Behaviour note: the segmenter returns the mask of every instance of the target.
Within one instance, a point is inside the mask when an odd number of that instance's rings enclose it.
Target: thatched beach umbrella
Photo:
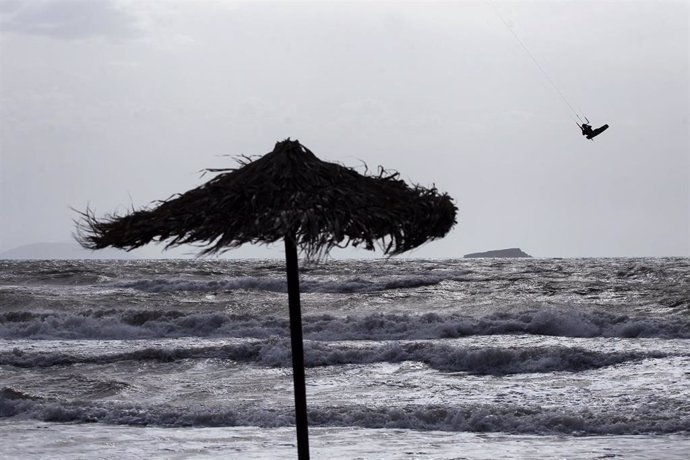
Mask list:
[[[137,210],[122,216],[112,215],[98,220],[88,208],[83,214],[78,229],[78,239],[85,248],[98,249],[110,246],[130,250],[154,241],[167,242],[167,247],[188,244],[202,245],[204,254],[216,253],[248,243],[273,243],[282,239],[285,243],[298,445],[299,458],[308,458],[308,435],[299,286],[297,247],[309,258],[324,256],[333,247],[360,246],[372,251],[378,243],[386,255],[396,255],[417,247],[427,241],[445,236],[456,222],[456,207],[448,195],[435,189],[406,185],[396,174],[380,169],[377,176],[362,175],[350,168],[322,161],[297,141],[286,140],[277,143],[273,151],[255,160],[246,160],[235,170],[210,170],[221,173],[199,187],[161,202],[149,209]]]

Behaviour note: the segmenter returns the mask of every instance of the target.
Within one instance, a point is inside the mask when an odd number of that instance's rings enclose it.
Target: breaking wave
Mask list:
[[[421,405],[394,407],[386,406],[368,407],[359,405],[332,407],[310,406],[309,420],[310,426],[352,426],[368,428],[387,428],[465,432],[494,432],[542,434],[608,435],[680,433],[690,431],[690,416],[683,414],[678,416],[676,407],[664,407],[673,403],[667,402],[652,406],[641,406],[627,409],[599,408],[595,410],[567,410],[550,407],[530,407],[510,405],[463,405],[451,407],[432,405]],[[270,428],[295,425],[292,408],[266,408],[242,405],[214,407],[198,406],[184,409],[163,405],[145,406],[100,402],[74,401],[70,402],[35,398],[13,389],[0,390],[0,417],[30,418],[50,422],[90,423],[97,422],[124,425],[145,426],[190,427],[255,426]]]
[[[191,292],[223,292],[239,290],[251,290],[273,292],[287,292],[287,285],[285,277],[246,276],[214,280],[193,280],[160,278],[135,280],[112,283],[110,287],[129,289],[153,293],[186,291]],[[458,271],[444,274],[428,274],[401,276],[378,276],[373,278],[355,277],[344,279],[301,279],[300,284],[300,290],[304,293],[369,293],[396,289],[413,288],[436,285],[444,281],[463,281],[467,279],[463,276],[470,271]]]
[[[639,360],[668,357],[669,353],[651,352],[598,352],[575,347],[563,347],[559,346],[514,348],[492,347],[460,347],[430,342],[396,342],[373,345],[351,344],[331,344],[320,342],[305,342],[304,347],[305,367],[382,363],[421,362],[433,369],[445,372],[462,372],[479,375],[503,375],[525,373],[539,373],[563,371],[577,372]],[[125,361],[155,361],[170,362],[188,359],[220,359],[262,366],[287,368],[291,366],[290,341],[278,339],[204,347],[153,347],[126,352],[90,355],[81,355],[59,352],[26,352],[16,348],[10,351],[0,352],[0,364],[24,368],[35,368],[81,364],[108,364]]]
[[[455,314],[443,315],[431,313],[421,315],[375,314],[342,317],[330,315],[305,316],[303,326],[305,338],[316,340],[383,340],[456,338],[475,335],[524,334],[571,337],[665,338],[690,338],[690,319],[679,315],[669,315],[663,318],[643,316],[619,315],[596,310],[582,311],[559,309],[542,309],[494,313],[479,318]],[[0,312],[0,338],[65,339],[130,339],[178,337],[229,337],[250,338],[289,337],[288,319],[271,316],[234,315],[215,312],[202,312],[192,313],[175,310],[121,310],[111,309],[74,312]]]

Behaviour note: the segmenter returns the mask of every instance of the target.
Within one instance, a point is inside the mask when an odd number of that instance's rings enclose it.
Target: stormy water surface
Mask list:
[[[311,446],[317,458],[530,458],[619,456],[630,458],[685,458],[690,438],[690,259],[590,259],[330,261],[305,267],[301,274]],[[0,261],[0,432],[17,443],[3,443],[0,453],[11,458],[93,458],[94,451],[109,458],[167,458],[178,456],[273,458],[293,455],[295,442],[286,289],[282,261],[179,260],[175,261]]]

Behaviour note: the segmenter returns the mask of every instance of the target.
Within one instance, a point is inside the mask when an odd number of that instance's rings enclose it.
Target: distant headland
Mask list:
[[[464,258],[528,258],[533,257],[528,254],[524,252],[519,248],[507,248],[509,249],[489,250],[491,251],[473,253],[464,255]]]
[[[76,242],[62,242],[54,243],[43,242],[39,243],[27,244],[0,253],[0,260],[8,259],[11,260],[49,260],[58,259],[65,260],[88,259],[133,259],[135,254],[124,251],[108,248],[102,251],[93,251],[81,248]]]

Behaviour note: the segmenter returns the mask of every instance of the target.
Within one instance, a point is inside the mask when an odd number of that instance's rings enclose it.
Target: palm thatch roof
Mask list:
[[[386,255],[395,255],[417,247],[429,240],[443,237],[456,222],[456,208],[450,196],[435,189],[408,185],[400,179],[398,173],[390,173],[380,168],[378,176],[364,175],[338,164],[321,161],[309,150],[298,142],[289,139],[277,143],[273,151],[255,160],[245,159],[237,169],[210,171],[221,172],[202,186],[126,215],[109,215],[99,220],[89,208],[81,214],[77,238],[84,247],[98,249],[110,246],[131,250],[153,241],[167,242],[167,247],[188,244],[201,245],[204,254],[215,253],[249,243],[271,243],[290,237],[308,257],[319,257],[335,246],[343,247],[349,244],[373,250],[378,243]]]

